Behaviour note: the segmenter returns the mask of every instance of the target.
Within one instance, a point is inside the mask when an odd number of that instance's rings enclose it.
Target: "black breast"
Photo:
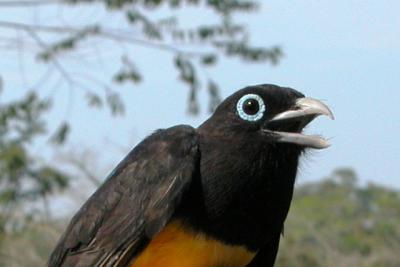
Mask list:
[[[232,147],[231,143],[222,144],[220,140],[214,143],[209,139],[201,144],[201,165],[199,174],[188,194],[184,197],[182,206],[178,214],[192,227],[230,244],[246,245],[250,249],[256,250],[271,238],[281,232],[289,207],[292,196],[300,151],[284,145],[278,147],[267,145],[261,147],[259,143],[253,145],[248,142],[242,146],[236,141],[237,147]]]

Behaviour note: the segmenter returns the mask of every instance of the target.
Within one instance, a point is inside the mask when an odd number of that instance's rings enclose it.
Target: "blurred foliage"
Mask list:
[[[0,250],[0,267],[35,267],[44,266],[48,256],[54,245],[57,241],[61,232],[65,226],[62,222],[52,222],[51,224],[48,222],[31,222],[25,223],[24,227],[0,236],[2,239],[2,246]]]
[[[350,266],[365,267],[400,267],[400,258],[397,254],[400,250],[400,191],[373,184],[365,186],[359,186],[354,172],[350,169],[337,169],[330,177],[320,181],[301,185],[296,190],[290,213],[285,225],[285,232],[281,242],[276,267],[346,267]],[[22,228],[5,234],[1,237],[7,245],[0,249],[0,266],[12,267],[17,266],[42,266],[68,220],[67,219],[44,223],[40,221],[27,224]],[[20,251],[24,251],[24,257],[20,257]]]
[[[397,254],[400,250],[400,192],[396,190],[387,188],[374,184],[361,187],[357,185],[357,176],[351,169],[343,168],[334,171],[332,175],[321,182],[305,184],[297,188],[285,229],[284,237],[281,242],[281,248],[276,266],[285,267],[293,266],[312,267],[345,267],[349,266],[366,267],[400,267],[400,258]]]
[[[11,103],[0,105],[0,232],[6,231],[6,227],[12,227],[12,220],[18,208],[24,204],[25,210],[24,215],[30,215],[30,211],[36,201],[46,201],[46,197],[56,191],[65,189],[68,185],[68,177],[63,173],[49,165],[40,161],[40,157],[29,152],[30,146],[33,140],[45,133],[45,124],[42,118],[42,113],[49,109],[50,103],[39,99],[36,94],[30,93],[22,99]]]
[[[39,62],[49,65],[49,69],[35,86],[27,84],[28,89],[43,85],[53,71],[57,72],[71,92],[77,87],[83,90],[84,101],[92,108],[108,108],[113,116],[123,115],[125,111],[125,103],[115,85],[126,83],[137,84],[152,73],[142,74],[132,53],[127,53],[126,46],[162,50],[171,55],[171,66],[176,69],[178,78],[189,88],[189,112],[196,115],[199,111],[198,92],[203,86],[210,97],[208,109],[211,113],[221,100],[217,80],[210,77],[205,71],[218,64],[221,58],[236,58],[243,61],[276,64],[282,55],[279,47],[254,46],[250,40],[251,34],[244,22],[236,22],[240,15],[251,14],[259,9],[259,2],[248,0],[63,0],[59,1],[0,1],[0,8],[24,8],[24,14],[32,13],[32,17],[38,18],[31,22],[12,16],[0,21],[0,27],[15,30],[19,39],[4,37],[1,41],[13,48],[18,41],[18,55],[34,55]],[[46,131],[45,113],[49,112],[54,94],[50,94],[48,101],[35,93],[35,89],[29,89],[23,99],[5,102],[1,97],[0,108],[0,233],[5,233],[6,239],[12,238],[7,234],[22,231],[18,236],[23,235],[26,223],[39,217],[50,217],[50,208],[49,197],[55,193],[69,188],[69,176],[43,160],[39,152],[35,153],[37,141],[50,137],[51,144],[64,145],[71,130],[68,117],[61,121],[57,129],[49,134]],[[106,41],[113,42],[116,56],[121,58],[120,64],[107,78],[92,72],[84,65],[86,61],[79,53],[85,50],[83,43],[96,50],[98,57],[102,50],[97,51]],[[125,23],[118,24],[118,28],[112,28],[110,21],[88,16],[78,23],[73,12],[79,9],[98,11],[101,6],[108,14],[124,19]],[[182,19],[189,9],[199,14],[210,13],[216,20],[187,25]],[[64,8],[63,19],[50,21],[39,19],[41,11],[49,12],[50,6]],[[83,67],[78,71],[63,64],[63,59],[75,52],[80,55],[78,60]],[[0,98],[3,90],[17,90],[5,88],[3,80],[9,77],[0,76]],[[88,172],[83,164],[81,170]],[[202,70],[205,75],[198,75]]]
[[[68,9],[81,8],[87,10],[92,8],[96,12],[96,7],[103,6],[111,16],[124,19],[125,24],[121,24],[116,28],[110,27],[110,22],[106,20],[87,18],[77,25],[62,22],[70,20],[74,22],[75,18],[67,12],[63,12],[64,19],[50,25],[37,23],[20,24],[13,21],[6,21],[0,22],[1,27],[13,28],[26,34],[27,41],[34,42],[38,48],[36,57],[39,61],[47,63],[55,69],[69,86],[81,87],[87,91],[87,102],[90,106],[98,108],[109,107],[113,115],[122,115],[124,102],[119,100],[118,92],[108,83],[120,84],[125,83],[137,84],[152,73],[142,73],[132,58],[134,52],[126,53],[127,49],[118,50],[117,46],[123,47],[127,45],[135,47],[140,46],[155,50],[161,50],[171,54],[178,77],[189,88],[188,109],[189,113],[196,114],[201,110],[198,102],[197,91],[202,88],[207,89],[210,100],[208,110],[213,110],[220,101],[218,86],[216,77],[212,78],[208,71],[219,62],[220,58],[236,58],[245,62],[269,63],[274,65],[278,63],[283,54],[279,46],[254,45],[251,41],[251,33],[246,26],[245,22],[239,20],[242,15],[254,14],[259,8],[262,1],[250,0],[62,0],[53,4]],[[121,56],[121,66],[105,81],[96,74],[90,77],[91,82],[87,83],[77,79],[66,66],[62,65],[62,58],[69,54],[83,50],[83,43],[87,44],[94,39],[96,49],[100,49],[105,40],[113,41],[116,47],[115,52]],[[199,23],[188,23],[182,18],[196,14],[200,15],[208,13],[214,18],[212,22],[205,20]],[[28,3],[21,1],[15,1],[14,7],[25,8]],[[37,8],[31,10],[38,13],[46,5],[41,5],[41,1],[37,1]],[[79,73],[87,78],[89,73]],[[28,4],[35,5],[35,1]],[[33,53],[31,48],[28,52]]]

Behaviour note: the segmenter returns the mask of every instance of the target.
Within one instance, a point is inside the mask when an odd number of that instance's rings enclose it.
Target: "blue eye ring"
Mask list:
[[[255,94],[248,94],[243,96],[242,96],[237,103],[236,107],[238,115],[244,120],[251,121],[257,121],[261,119],[264,115],[264,113],[266,109],[264,102],[261,97]],[[258,105],[258,109],[257,113],[253,114],[250,114],[246,113],[243,107],[243,106],[247,100],[253,100],[257,101]]]

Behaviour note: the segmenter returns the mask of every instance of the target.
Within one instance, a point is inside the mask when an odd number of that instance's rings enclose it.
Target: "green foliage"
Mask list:
[[[208,86],[209,93],[212,97],[210,99],[209,107],[209,111],[212,112],[214,111],[219,104],[221,100],[221,98],[219,94],[218,86],[217,85],[214,81],[210,80],[209,79]]]
[[[41,118],[43,113],[49,108],[50,102],[40,100],[36,94],[31,93],[21,100],[0,106],[0,232],[5,230],[4,229],[11,220],[14,212],[27,200],[31,204],[58,190],[62,190],[66,188],[68,184],[68,178],[65,174],[50,166],[41,162],[37,156],[33,156],[29,151],[29,146],[35,138],[45,133],[45,123]]]
[[[5,235],[0,235],[0,243],[2,237],[4,245],[0,250],[0,267],[33,267],[44,266],[47,259],[48,255],[57,241],[62,230],[66,226],[62,223],[56,222],[49,223],[43,222],[27,222],[23,228],[16,230]]]
[[[87,93],[86,95],[86,99],[89,106],[94,107],[98,107],[98,108],[103,106],[103,102],[101,98],[96,94],[91,93]]]
[[[134,83],[138,83],[141,82],[142,78],[141,74],[139,72],[134,64],[129,58],[128,56],[124,55],[121,60],[123,64],[123,65],[120,71],[116,73],[114,77],[114,81],[121,83],[129,81]]]
[[[56,132],[53,135],[51,139],[52,142],[59,145],[64,144],[66,140],[70,130],[70,127],[68,123],[67,122],[63,122],[58,128]]]
[[[354,266],[367,267],[400,266],[400,259],[397,254],[400,249],[400,192],[372,184],[365,187],[358,187],[356,174],[350,169],[338,169],[327,179],[317,183],[311,183],[297,188],[287,222],[285,226],[285,234],[282,240],[277,266],[283,267],[290,266],[308,266],[312,267],[325,266]]]
[[[30,142],[35,135],[40,134],[44,132],[44,121],[40,120],[39,117],[41,113],[49,108],[50,104],[49,102],[39,100],[38,96],[33,91],[22,100],[9,104],[0,106],[0,146],[4,147],[7,144],[13,144],[26,142]]]
[[[350,266],[365,267],[400,267],[400,258],[397,253],[400,249],[400,191],[386,188],[378,185],[372,184],[363,187],[357,186],[355,173],[349,169],[339,169],[326,179],[300,186],[296,190],[290,213],[286,223],[284,236],[281,241],[276,267],[346,267]],[[68,220],[54,221],[52,223],[30,222],[23,227],[7,234],[0,234],[0,238],[6,245],[0,249],[0,266],[43,266],[58,237]],[[24,251],[24,257],[20,257],[20,251]]]
[[[199,111],[199,106],[197,100],[197,91],[199,87],[199,83],[194,65],[188,58],[180,54],[178,54],[175,58],[175,65],[176,67],[179,71],[179,77],[181,81],[188,85],[190,89],[189,102],[189,112],[193,114],[197,114]]]
[[[276,64],[282,53],[277,47],[254,47],[250,41],[250,34],[245,24],[236,22],[237,15],[258,11],[258,2],[249,0],[64,0],[53,4],[66,8],[81,8],[87,10],[102,6],[116,17],[126,20],[116,29],[111,27],[109,21],[88,18],[80,24],[76,24],[73,17],[68,18],[70,12],[65,12],[63,21],[55,20],[44,24],[12,21],[4,21],[2,25],[22,32],[21,37],[35,49],[36,59],[54,69],[68,86],[69,90],[79,87],[84,90],[84,99],[88,106],[95,108],[108,108],[113,116],[125,114],[124,102],[114,85],[129,83],[137,85],[149,74],[142,74],[135,61],[126,51],[125,46],[135,47],[139,46],[163,51],[170,54],[179,78],[189,89],[188,109],[191,114],[199,113],[198,92],[204,87],[210,97],[208,111],[212,112],[221,100],[217,80],[209,77],[209,70],[204,78],[200,74],[200,68],[211,68],[217,65],[222,57],[229,57],[251,62],[258,62]],[[10,218],[17,211],[25,217],[30,215],[33,208],[40,201],[45,207],[49,194],[68,188],[69,179],[67,175],[42,160],[39,155],[32,153],[31,147],[38,139],[48,137],[46,130],[46,122],[43,118],[44,113],[50,111],[52,99],[45,101],[39,98],[32,89],[23,99],[9,103],[1,103],[0,110],[0,232],[12,223]],[[86,44],[95,40],[99,49],[105,40],[125,49],[117,50],[121,58],[121,63],[109,77],[104,77],[91,73],[89,68],[82,68],[82,72],[69,69],[67,65],[63,65],[63,57],[71,53],[83,51]],[[61,122],[56,130],[50,134],[50,142],[55,145],[64,145],[71,130],[69,120]],[[213,22],[208,21],[188,25],[179,18],[187,11],[188,6],[192,12],[215,14]],[[0,94],[3,89],[3,77],[0,77]],[[38,5],[32,12],[39,12],[43,5]],[[24,8],[24,2],[19,2],[15,7]],[[64,21],[72,21],[67,26]],[[45,73],[44,80],[49,76]],[[35,50],[25,50],[30,53]]]
[[[86,26],[82,29],[75,31],[67,38],[60,40],[52,45],[47,47],[42,51],[38,54],[38,58],[46,62],[50,61],[58,56],[57,55],[69,50],[76,49],[79,42],[83,41],[92,35],[95,35],[99,33],[100,29],[97,25],[92,26]]]
[[[106,98],[107,104],[109,107],[113,115],[123,114],[125,111],[124,105],[119,95],[120,94],[118,94],[114,92],[108,92]]]
[[[131,9],[133,10],[128,10],[126,13],[127,20],[132,24],[141,24],[141,29],[144,34],[149,38],[152,39],[156,39],[160,40],[163,36],[161,31],[161,27],[158,25],[149,20],[145,15],[141,13],[137,10]]]

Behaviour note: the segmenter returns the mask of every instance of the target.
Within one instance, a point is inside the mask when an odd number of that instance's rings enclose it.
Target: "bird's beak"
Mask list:
[[[328,147],[329,145],[328,141],[320,136],[312,135],[305,135],[301,133],[301,130],[316,117],[322,115],[328,116],[329,118],[334,119],[333,113],[325,104],[318,100],[310,98],[299,98],[292,109],[278,114],[268,121],[263,129],[264,132],[271,134],[276,138],[276,142],[297,144],[298,145],[318,149],[322,149]]]

